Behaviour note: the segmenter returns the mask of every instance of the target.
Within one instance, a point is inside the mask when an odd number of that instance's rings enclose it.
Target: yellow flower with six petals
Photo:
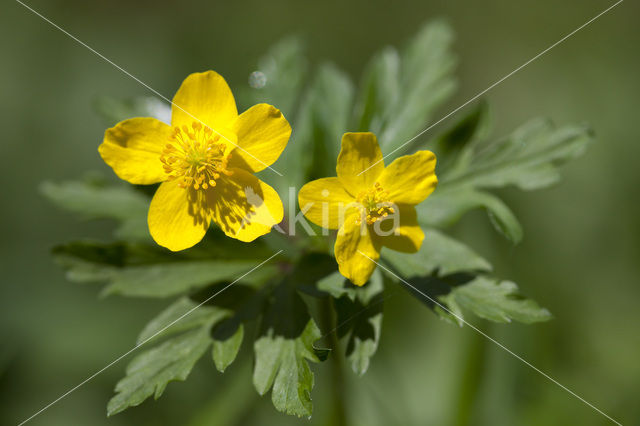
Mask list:
[[[434,154],[427,150],[398,158],[386,167],[374,133],[345,133],[342,139],[342,144],[336,167],[337,177],[322,178],[305,184],[298,193],[298,201],[303,214],[312,222],[325,228],[338,230],[334,251],[341,274],[357,285],[364,285],[374,271],[382,246],[398,251],[410,253],[418,251],[424,238],[424,234],[417,221],[417,214],[414,206],[427,198],[438,184],[435,172],[436,159]]]
[[[282,202],[274,189],[252,174],[274,163],[285,148],[291,133],[291,127],[279,110],[269,104],[257,104],[238,116],[235,100],[225,80],[214,71],[190,74],[182,84],[173,99],[171,126],[153,118],[134,118],[123,121],[106,131],[103,143],[99,147],[100,155],[119,177],[133,184],[148,184],[161,183],[151,202],[148,214],[149,233],[157,243],[174,251],[186,249],[198,243],[204,236],[212,220],[228,236],[247,242],[267,233],[284,218]]]

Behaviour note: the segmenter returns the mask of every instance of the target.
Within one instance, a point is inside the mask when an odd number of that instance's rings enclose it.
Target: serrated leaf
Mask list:
[[[215,333],[214,335],[212,356],[216,367],[220,372],[224,372],[225,370],[236,358],[243,340],[244,334],[244,328],[242,324],[239,324],[235,332],[230,336],[225,339],[217,339]]]
[[[424,202],[417,206],[420,223],[425,226],[441,228],[451,226],[469,211],[479,208],[485,209],[492,224],[497,230],[513,243],[517,243],[521,241],[523,234],[523,230],[519,222],[508,206],[497,197],[490,193],[466,187],[449,189],[445,188],[436,191]]]
[[[304,271],[298,266],[280,282],[271,294],[261,321],[259,336],[254,343],[255,361],[253,380],[255,388],[261,396],[272,389],[272,401],[276,409],[285,413],[300,416],[311,416],[312,406],[310,393],[314,383],[314,378],[307,361],[317,362],[322,361],[327,354],[327,350],[317,350],[312,344],[321,337],[320,330],[310,315],[307,307],[297,290],[299,277]]]
[[[453,38],[453,31],[445,21],[435,21],[425,25],[402,52],[401,56],[400,77],[400,91],[386,118],[379,140],[384,153],[389,153],[402,145],[403,147],[389,156],[389,160],[401,155],[411,148],[419,145],[419,143],[403,145],[427,127],[435,109],[442,105],[452,94],[456,86],[456,82],[452,74],[456,61],[451,49]]]
[[[448,305],[458,306],[471,311],[480,317],[496,322],[507,323],[513,320],[525,323],[532,323],[550,320],[552,316],[548,310],[539,306],[536,302],[521,295],[516,284],[510,281],[502,281],[484,276],[480,276],[467,284],[455,288],[448,294],[438,298]]]
[[[207,324],[214,324],[231,314],[228,310],[210,306],[199,306],[187,297],[182,297],[173,303],[147,324],[137,338],[137,345],[145,342],[152,338],[171,335]]]
[[[349,345],[347,349],[347,357],[351,364],[351,368],[357,375],[361,376],[365,374],[369,367],[371,358],[377,350],[379,342],[383,315],[381,311],[373,315],[366,315],[367,323],[359,321],[349,341]]]
[[[109,416],[119,413],[129,407],[136,406],[152,395],[155,399],[159,398],[170,381],[184,381],[187,377],[195,364],[211,344],[208,327],[203,327],[198,329],[182,334],[136,356],[126,369],[126,376],[118,382],[115,389],[116,394],[108,403],[107,412]]]
[[[434,311],[439,317],[449,322],[463,326],[463,317],[461,312],[454,299],[448,300],[445,303],[445,298],[457,287],[464,285],[472,281],[476,277],[468,273],[454,273],[456,274],[444,275],[414,276],[406,279],[398,279],[398,276],[394,276],[399,284],[404,288],[418,300]]]
[[[170,125],[171,119],[171,108],[169,103],[154,97],[143,97],[123,99],[118,99],[106,96],[103,96],[95,100],[95,111],[104,119],[106,124],[110,126],[126,119],[137,117],[153,117]]]
[[[141,193],[126,185],[109,186],[88,182],[71,181],[62,183],[44,182],[40,187],[41,192],[57,206],[90,219],[115,219],[121,223],[116,232],[117,237],[138,241],[146,241],[150,240],[147,223],[147,213],[149,206],[149,199]]]
[[[511,136],[483,147],[477,148],[473,152],[461,157],[461,162],[452,170],[444,175],[439,189],[465,186],[477,188],[503,187],[509,185],[513,185],[523,190],[531,190],[546,187],[558,181],[560,177],[557,166],[583,153],[592,136],[588,126],[572,125],[556,128],[547,120],[535,119],[517,129]]]
[[[441,275],[448,275],[455,272],[466,271],[491,271],[491,264],[465,245],[446,235],[432,228],[425,229],[425,238],[419,251],[413,254],[409,254],[383,249],[382,258],[404,277],[423,276],[430,275],[437,271]]]
[[[347,297],[340,298],[335,301],[338,327],[336,331],[339,337],[348,336],[345,354],[355,374],[362,376],[368,369],[371,358],[377,350],[379,342],[383,315],[383,279],[380,270],[375,270],[368,284],[354,289],[355,297],[351,299]]]
[[[310,395],[314,382],[314,378],[307,361],[318,362],[320,361],[313,348],[313,343],[322,336],[314,321],[310,319],[301,333],[295,337],[286,337],[275,333],[273,328],[269,328],[269,330],[255,341],[254,348],[256,357],[253,378],[254,385],[259,394],[264,395],[272,388],[272,401],[276,409],[282,412],[300,417],[312,415],[312,404]]]

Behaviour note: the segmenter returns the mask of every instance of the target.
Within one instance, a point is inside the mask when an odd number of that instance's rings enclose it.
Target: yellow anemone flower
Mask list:
[[[342,139],[342,144],[336,167],[337,177],[322,178],[305,184],[298,193],[298,201],[302,212],[310,221],[325,228],[338,230],[334,251],[341,274],[357,285],[362,286],[368,281],[376,266],[382,246],[398,251],[410,253],[418,251],[424,238],[424,234],[417,221],[415,205],[426,199],[433,191],[438,183],[435,173],[436,157],[431,151],[419,151],[414,154],[400,157],[386,167],[374,133],[345,133]]]
[[[107,130],[99,150],[100,155],[119,177],[133,184],[151,184],[162,182],[152,199],[148,214],[149,233],[157,243],[173,251],[183,250],[197,244],[204,236],[212,220],[226,235],[247,242],[267,233],[284,218],[282,202],[274,189],[253,175],[276,161],[288,142],[292,129],[279,110],[269,104],[257,104],[238,116],[235,100],[224,78],[213,71],[190,74],[183,82],[173,99],[171,126],[153,118],[134,118],[126,120]]]

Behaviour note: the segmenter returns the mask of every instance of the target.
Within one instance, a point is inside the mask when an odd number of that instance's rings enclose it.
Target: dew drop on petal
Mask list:
[[[266,85],[267,81],[267,77],[266,76],[263,72],[259,71],[253,71],[249,76],[249,80],[248,80],[250,88],[258,89],[262,88]]]

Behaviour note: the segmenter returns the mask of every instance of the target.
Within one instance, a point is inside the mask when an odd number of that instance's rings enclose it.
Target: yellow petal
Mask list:
[[[230,167],[239,167],[253,172],[257,172],[264,169],[276,161],[286,146],[291,134],[291,128],[288,122],[277,108],[267,104],[259,104],[250,108],[238,117],[232,129],[237,136],[238,147],[234,150],[230,163]]]
[[[399,223],[394,227],[393,219],[390,217],[374,224],[372,227],[372,237],[377,243],[396,251],[407,253],[416,253],[420,248],[424,239],[424,233],[418,223],[416,209],[411,205],[397,205]],[[375,232],[379,229],[382,233]]]
[[[172,126],[190,125],[194,122],[199,122],[204,125],[209,126],[212,130],[221,132],[224,127],[229,128],[237,118],[237,111],[234,97],[224,78],[214,71],[190,74],[183,82],[174,97],[172,107]]]
[[[367,226],[361,226],[356,223],[357,213],[348,217],[338,233],[335,244],[334,250],[340,273],[347,278],[354,284],[360,286],[364,285],[369,279],[376,267],[376,263],[372,259],[376,261],[379,259],[380,246],[372,239]]]
[[[106,130],[103,142],[98,149],[101,156],[120,178],[134,184],[152,184],[166,180],[167,176],[163,169],[163,165],[160,160],[161,152],[171,136],[171,127],[155,118],[133,118],[120,122],[115,126]]]
[[[389,193],[389,199],[393,202],[399,204],[410,204],[414,205],[420,203],[432,193],[436,186],[438,181],[435,173],[436,159],[435,155],[430,151],[419,151],[414,154],[400,157],[393,161],[389,166],[385,168],[379,178],[380,185]]]
[[[336,168],[338,177],[348,192],[355,196],[361,191],[369,189],[373,186],[379,176],[384,169],[384,164],[382,160],[382,154],[378,145],[376,136],[372,133],[367,132],[365,133],[345,133],[342,138],[342,144]]]
[[[300,208],[308,220],[324,228],[331,229],[338,229],[342,224],[348,215],[348,211],[355,202],[355,198],[347,192],[340,181],[337,177],[330,177],[312,181],[304,185],[300,190],[298,194],[298,200]]]
[[[184,250],[198,243],[204,236],[209,226],[210,220],[203,191],[197,191],[192,188],[185,189],[178,186],[178,180],[163,182],[156,192],[151,202],[148,215],[148,223],[151,236],[160,245],[174,251]]]
[[[274,225],[280,223],[283,218],[283,207],[282,202],[275,190],[252,174],[242,169],[230,169],[234,174],[217,181],[217,186],[208,188],[206,195],[212,219],[222,230],[227,235],[242,241],[249,242],[269,232]]]

